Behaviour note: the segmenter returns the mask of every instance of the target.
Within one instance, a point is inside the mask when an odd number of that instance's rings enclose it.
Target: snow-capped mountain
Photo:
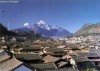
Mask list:
[[[47,23],[42,20],[38,21],[36,24],[30,25],[29,23],[25,23],[23,28],[16,29],[13,31],[21,31],[19,32],[32,31],[37,32],[42,34],[42,36],[49,37],[66,37],[71,35],[71,33],[64,29],[56,26],[52,26],[47,24]]]

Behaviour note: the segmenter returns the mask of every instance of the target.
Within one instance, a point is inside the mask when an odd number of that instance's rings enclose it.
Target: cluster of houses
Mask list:
[[[57,40],[49,39],[42,39],[31,41],[30,40],[24,41],[17,41],[17,39],[13,37],[8,41],[5,41],[5,39],[3,36],[0,41],[0,70],[3,71],[100,71],[100,54],[99,41],[97,44],[92,41],[91,37],[89,37],[89,41],[88,44],[84,42],[77,43],[65,42],[65,40],[61,40],[55,39]],[[70,37],[71,41],[73,38],[71,39]]]
[[[95,40],[94,41],[94,36],[78,36],[80,37],[75,37],[65,38],[59,39],[61,40],[65,40],[67,44],[68,43],[82,43],[88,41],[94,42]]]

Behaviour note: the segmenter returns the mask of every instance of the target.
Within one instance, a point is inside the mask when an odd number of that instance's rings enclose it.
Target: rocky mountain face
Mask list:
[[[24,27],[16,29],[13,30],[15,31],[24,32],[33,31],[39,33],[41,33],[42,36],[47,37],[57,38],[62,37],[66,37],[72,35],[70,32],[65,29],[61,28],[62,27],[48,25],[47,23],[42,20],[39,21],[35,24],[31,25],[27,23],[24,24]]]
[[[74,36],[87,35],[100,35],[100,23],[95,23],[97,24],[86,24],[76,32],[75,32]]]

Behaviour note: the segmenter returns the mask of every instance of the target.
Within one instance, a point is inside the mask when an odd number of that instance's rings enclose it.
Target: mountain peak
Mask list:
[[[84,25],[84,27],[88,26],[93,25],[92,23],[88,23]]]
[[[42,20],[41,20],[37,22],[37,24],[42,25],[47,25],[45,24],[47,23]]]
[[[53,26],[48,24],[42,20],[41,20],[36,23],[32,25],[28,23],[25,23],[23,28],[13,30],[16,31],[23,31],[21,32],[26,31],[33,31],[39,33],[43,34],[42,35],[42,36],[49,37],[66,37],[71,35],[71,33],[66,30],[62,28],[57,26]],[[28,29],[27,30],[27,28],[28,28]]]

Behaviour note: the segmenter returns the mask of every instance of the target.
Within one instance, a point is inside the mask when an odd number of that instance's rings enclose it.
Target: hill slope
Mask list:
[[[76,32],[75,33],[74,35],[76,36],[85,35],[100,35],[100,23],[95,23],[97,24],[86,24]]]

